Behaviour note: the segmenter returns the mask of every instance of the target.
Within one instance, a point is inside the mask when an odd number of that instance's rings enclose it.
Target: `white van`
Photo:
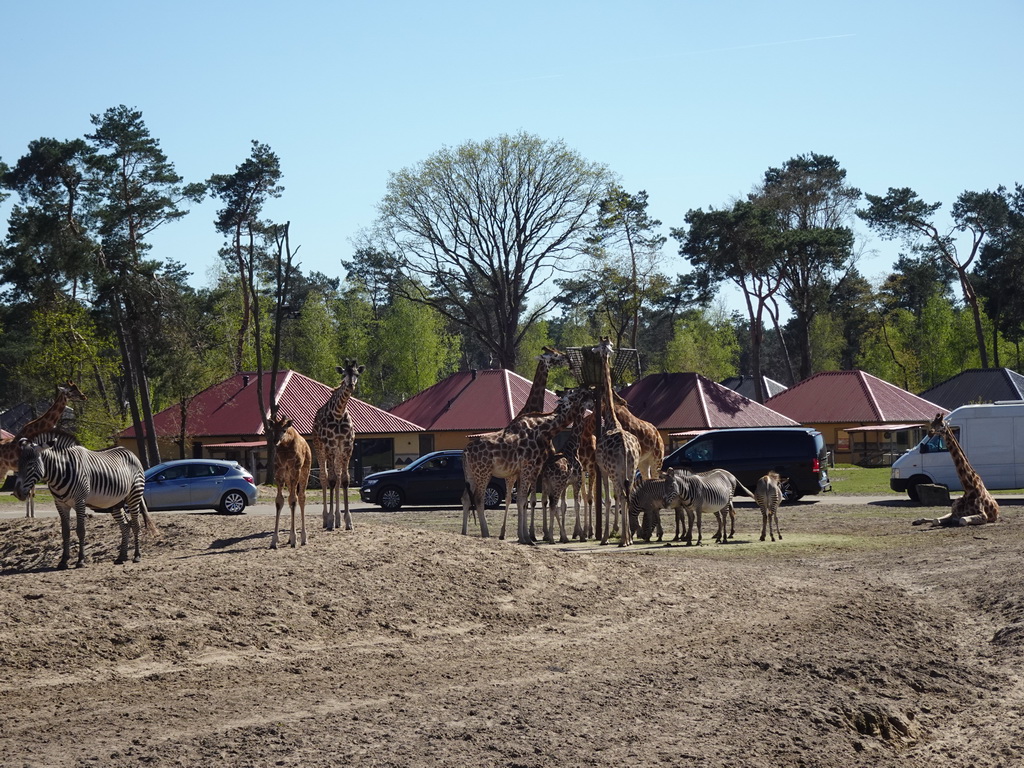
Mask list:
[[[973,467],[989,490],[1024,488],[1024,401],[1004,401],[991,404],[961,406],[950,413],[946,420],[957,430],[958,440]],[[923,484],[937,484],[946,486],[952,490],[963,490],[943,437],[935,435],[927,437],[896,460],[891,469],[890,487],[896,492],[906,491],[912,500],[918,500],[917,486]]]

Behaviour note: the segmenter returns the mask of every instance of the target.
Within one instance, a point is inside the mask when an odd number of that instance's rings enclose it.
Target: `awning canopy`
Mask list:
[[[203,444],[202,448],[247,448],[264,447],[268,444],[266,440],[261,441],[233,442],[212,444]]]
[[[924,424],[883,424],[881,425],[872,425],[857,427],[850,427],[843,430],[849,433],[856,432],[891,432],[906,431],[914,429],[919,429],[928,426]]]

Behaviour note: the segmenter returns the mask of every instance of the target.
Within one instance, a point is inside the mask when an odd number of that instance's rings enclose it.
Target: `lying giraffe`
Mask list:
[[[952,428],[944,419],[942,414],[937,414],[931,425],[930,434],[943,436],[963,488],[963,495],[953,501],[951,511],[945,515],[938,518],[924,518],[913,521],[913,525],[929,523],[933,526],[955,526],[978,525],[997,521],[999,517],[999,505],[986,488],[981,478],[971,465],[958,441]]]

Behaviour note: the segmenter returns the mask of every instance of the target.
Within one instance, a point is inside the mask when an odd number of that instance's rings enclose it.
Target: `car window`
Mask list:
[[[193,464],[188,466],[188,476],[195,478],[203,478],[216,476],[223,473],[217,471],[222,468],[215,465],[205,464]]]
[[[684,451],[684,455],[689,461],[694,462],[710,461],[715,458],[711,439],[706,439],[693,442],[687,446]]]
[[[161,480],[175,480],[184,476],[185,471],[185,467],[181,466],[175,466],[171,467],[168,467],[157,474],[156,479]]]
[[[436,457],[420,466],[420,470],[426,472],[439,472],[448,470],[450,461],[450,457]]]

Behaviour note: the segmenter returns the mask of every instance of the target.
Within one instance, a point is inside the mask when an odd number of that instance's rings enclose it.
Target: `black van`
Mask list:
[[[751,491],[755,490],[757,481],[772,469],[788,480],[782,485],[786,501],[795,501],[807,494],[817,494],[831,489],[827,471],[827,453],[822,434],[816,430],[802,427],[779,427],[775,428],[743,428],[712,430],[699,435],[667,456],[663,463],[663,469],[684,468],[697,472],[718,468],[728,470]]]

